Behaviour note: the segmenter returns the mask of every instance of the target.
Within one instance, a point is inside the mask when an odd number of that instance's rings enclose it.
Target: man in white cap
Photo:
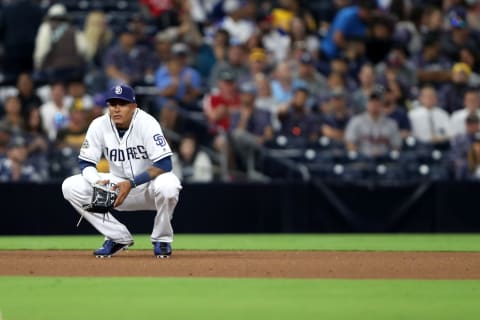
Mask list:
[[[225,18],[220,23],[219,27],[228,31],[233,41],[236,41],[244,45],[250,37],[254,34],[255,30],[255,24],[249,20],[248,13],[250,7],[256,5],[252,1],[230,0],[226,0],[223,5],[223,9],[226,14]]]
[[[58,80],[67,81],[72,78],[82,76],[85,71],[84,68],[87,55],[87,45],[84,35],[76,29],[70,22],[70,18],[64,5],[62,4],[54,4],[48,11],[44,21],[39,28],[35,42],[34,61],[35,70],[39,73],[41,80],[49,81],[53,79]]]

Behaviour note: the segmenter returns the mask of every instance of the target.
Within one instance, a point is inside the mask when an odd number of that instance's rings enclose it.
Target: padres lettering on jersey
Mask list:
[[[131,160],[148,159],[148,155],[146,151],[144,146],[140,145],[139,145],[135,147],[128,147],[125,151],[121,149],[113,149],[109,150],[106,146],[105,152],[103,153],[107,155],[106,157],[111,161],[120,161]]]
[[[87,132],[85,141],[81,148],[79,158],[97,164],[102,155],[108,160],[111,173],[117,176],[127,178],[132,178],[136,175],[144,171],[155,162],[172,154],[171,150],[164,136],[160,126],[157,120],[147,113],[140,109],[137,109],[134,114],[129,128],[121,138],[118,133],[108,114],[102,116],[94,120],[91,124]]]

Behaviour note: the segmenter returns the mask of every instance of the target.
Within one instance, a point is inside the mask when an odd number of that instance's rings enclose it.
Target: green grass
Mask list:
[[[234,319],[262,320],[343,319],[393,320],[398,319],[476,319],[480,313],[480,281],[379,280],[261,279],[180,278],[149,278],[19,277],[0,276],[0,320],[144,319]],[[223,250],[344,250],[409,251],[480,251],[480,235],[468,234],[448,234],[444,235],[404,234],[391,235],[379,234],[347,234],[215,235],[201,235],[177,234],[174,244],[174,249]],[[0,236],[0,250],[25,249],[90,249],[98,247],[102,240],[102,236]],[[149,235],[136,235],[136,249],[150,249]]]
[[[476,319],[480,312],[480,281],[388,281],[302,280],[232,279],[110,278],[60,278],[0,277],[0,308],[4,320],[125,319],[230,319],[273,319],[278,320],[289,319],[380,319]]]
[[[480,235],[474,234],[386,234],[269,234],[216,235],[206,234],[201,235],[183,234],[177,234],[174,243],[174,249],[217,250],[347,250],[370,251],[480,251]],[[0,250],[27,249],[90,249],[98,247],[104,239],[100,236],[0,236]],[[149,235],[135,235],[135,246],[131,249],[151,249]]]

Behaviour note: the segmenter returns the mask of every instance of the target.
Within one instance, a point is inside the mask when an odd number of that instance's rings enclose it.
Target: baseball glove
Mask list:
[[[111,183],[105,185],[95,184],[93,187],[93,191],[91,203],[84,205],[83,207],[86,211],[98,213],[108,213],[112,209],[116,199],[118,195],[118,189],[114,189],[115,184]]]

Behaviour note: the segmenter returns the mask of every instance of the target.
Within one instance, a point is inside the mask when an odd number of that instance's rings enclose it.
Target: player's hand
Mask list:
[[[116,189],[118,189],[118,195],[116,200],[113,206],[114,208],[119,206],[123,203],[125,199],[128,195],[131,189],[131,186],[130,181],[126,180],[127,181],[123,181],[116,184]]]
[[[100,180],[95,183],[96,184],[102,185],[104,186],[110,183],[110,180],[106,179],[108,180]]]

